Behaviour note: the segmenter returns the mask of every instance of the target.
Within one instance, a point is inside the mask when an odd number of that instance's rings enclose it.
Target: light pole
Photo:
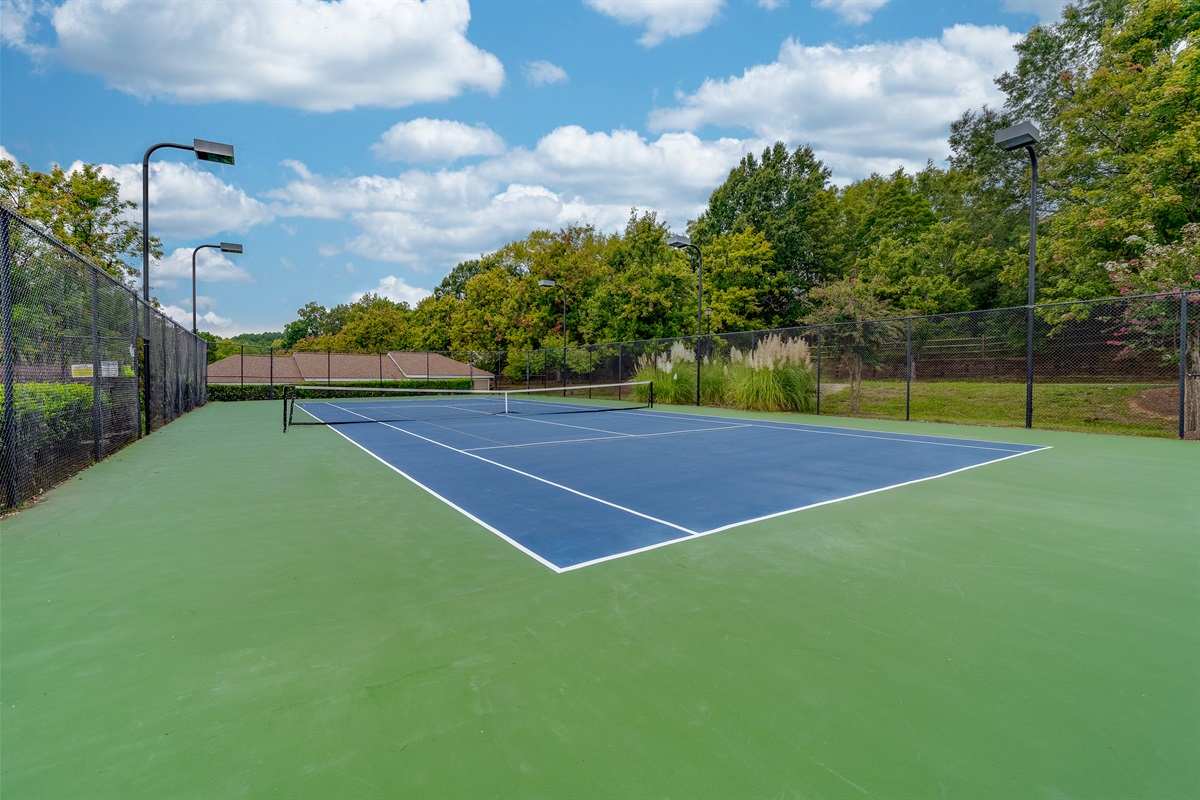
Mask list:
[[[701,378],[700,371],[701,365],[700,338],[702,331],[703,307],[703,264],[702,253],[699,247],[691,242],[690,237],[676,235],[668,237],[667,242],[668,246],[678,249],[692,248],[696,252],[698,259],[697,306],[697,345],[696,359],[697,363],[696,384],[696,406],[701,405],[700,391],[701,387]]]
[[[239,254],[243,253],[243,245],[239,243],[232,243],[222,242],[217,245],[211,244],[207,244],[197,247],[193,250],[192,261],[192,297],[193,319],[193,334],[198,334],[197,323],[196,278],[196,260],[199,250],[207,248],[214,248],[226,253],[234,253]]]
[[[144,154],[142,165],[142,198],[143,222],[142,233],[143,255],[143,301],[149,305],[149,261],[150,256],[149,211],[149,160],[152,153],[159,148],[170,148],[194,151],[198,160],[231,165],[235,163],[233,145],[195,139],[192,146],[173,143],[161,143],[151,146]]]
[[[1034,146],[1040,139],[1040,132],[1031,122],[1021,122],[1016,125],[997,131],[993,137],[996,145],[1007,151],[1025,149],[1029,155],[1031,163],[1030,220],[1030,238],[1028,264],[1027,293],[1027,355],[1026,428],[1032,428],[1033,398],[1033,343],[1035,288],[1035,258],[1037,213],[1036,209],[1037,193],[1038,163]]]
[[[559,288],[562,292],[562,318],[563,340],[563,360],[562,375],[564,388],[567,384],[567,326],[566,321],[567,293],[564,287],[553,280],[544,280],[539,280],[538,287],[544,287]]]

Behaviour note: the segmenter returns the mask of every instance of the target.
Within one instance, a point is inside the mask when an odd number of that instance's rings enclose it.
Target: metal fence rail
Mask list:
[[[140,437],[206,402],[206,343],[139,299],[136,293],[4,206],[0,206],[0,391],[0,507],[13,508]]]

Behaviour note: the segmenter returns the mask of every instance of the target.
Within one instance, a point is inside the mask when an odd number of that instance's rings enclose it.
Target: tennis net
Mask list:
[[[289,386],[284,393],[284,431],[295,425],[330,425],[371,422],[424,421],[502,415],[535,415],[613,411],[653,407],[653,386],[649,381],[624,383],[513,390],[478,390],[359,388],[328,386]]]

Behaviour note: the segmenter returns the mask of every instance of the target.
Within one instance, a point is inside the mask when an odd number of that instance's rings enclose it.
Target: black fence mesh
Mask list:
[[[208,371],[209,384],[267,384],[257,396],[277,396],[277,387],[290,384],[353,381],[384,383],[401,375],[390,366],[400,358],[419,379],[437,372],[437,358],[449,358],[455,365],[442,367],[482,388],[531,388],[653,380],[657,404],[694,405],[1012,427],[1030,427],[1140,435],[1194,437],[1200,429],[1200,291],[1072,303],[1001,309],[941,315],[534,350],[467,350],[405,354],[304,353],[246,346]],[[1033,345],[1031,361],[1027,344],[1031,326]]]
[[[142,302],[136,293],[0,205],[0,371],[2,375],[0,413],[0,507],[14,507],[138,438],[144,432],[165,424],[205,402],[206,343]]]

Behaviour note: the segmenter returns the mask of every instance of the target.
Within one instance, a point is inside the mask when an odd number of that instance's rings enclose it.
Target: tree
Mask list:
[[[693,240],[704,248],[720,234],[756,230],[761,232],[773,249],[772,264],[766,275],[773,281],[778,278],[789,290],[769,297],[763,313],[773,327],[794,324],[802,308],[806,291],[821,281],[836,277],[836,236],[833,230],[835,195],[829,182],[830,172],[806,145],[790,153],[782,142],[764,150],[760,159],[748,153],[710,197],[707,209],[689,227]]]
[[[41,224],[48,233],[122,282],[127,282],[140,273],[126,261],[140,262],[142,251],[141,225],[131,220],[130,212],[138,207],[135,202],[120,200],[118,182],[102,175],[99,166],[89,164],[67,171],[55,164],[49,173],[35,172],[27,165],[0,159],[0,191],[6,204],[27,219]],[[152,256],[162,257],[161,243],[155,238],[151,238]]]
[[[892,314],[892,305],[887,301],[879,298],[870,283],[850,277],[813,289],[812,296],[820,304],[804,318],[805,324],[823,326],[821,334],[830,351],[846,361],[850,379],[850,413],[858,413],[860,406],[863,365],[876,365],[880,362],[879,354],[883,347],[895,341],[900,333],[900,322],[886,318]]]
[[[646,212],[639,216],[634,208],[621,238],[613,244],[609,256],[612,278],[599,285],[591,296],[584,299],[584,318],[580,325],[597,342],[629,341],[677,336],[693,332],[696,306],[696,273],[685,256],[666,245],[667,229],[654,212]]]
[[[1092,297],[1109,289],[1104,263],[1137,255],[1133,237],[1149,232],[1152,239],[1164,243],[1179,242],[1183,226],[1200,221],[1200,135],[1200,7],[1177,0],[1140,0],[1129,5],[1124,19],[1102,31],[1096,68],[1077,81],[1069,103],[1064,105],[1054,121],[1062,132],[1061,152],[1047,173],[1060,198],[1048,248],[1051,269],[1049,295],[1065,299]]]

